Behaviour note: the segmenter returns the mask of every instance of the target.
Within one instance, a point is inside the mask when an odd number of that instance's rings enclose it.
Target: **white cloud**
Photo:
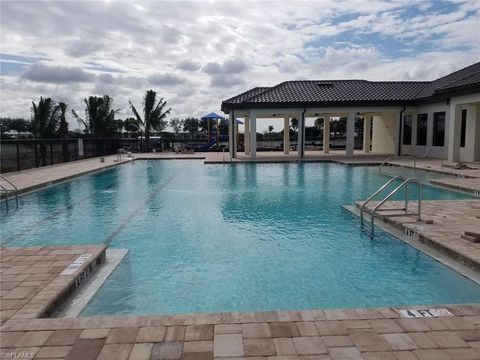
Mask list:
[[[33,64],[21,76],[25,79],[36,82],[55,83],[59,84],[75,82],[91,82],[96,78],[93,74],[85,71],[79,67],[55,66],[51,66],[39,64]]]
[[[29,60],[27,72],[3,74],[1,78],[2,90],[0,101],[2,115],[29,117],[31,101],[43,96],[50,96],[70,102],[71,108],[83,113],[82,98],[107,93],[113,96],[115,107],[123,110],[122,114],[129,115],[128,100],[140,105],[145,91],[152,88],[173,107],[172,116],[200,116],[211,111],[219,112],[222,100],[255,86],[271,86],[282,81],[307,78],[313,79],[356,78],[393,80],[410,79],[432,79],[477,61],[480,57],[480,38],[478,34],[480,4],[477,0],[425,1],[419,4],[417,0],[371,0],[367,1],[349,0],[239,2],[221,1],[212,2],[140,1],[136,3],[119,1],[24,1],[2,1],[0,44],[2,53],[25,56],[42,55],[40,59]]]

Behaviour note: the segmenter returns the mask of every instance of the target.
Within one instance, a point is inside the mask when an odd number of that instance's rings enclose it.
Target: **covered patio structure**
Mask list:
[[[286,81],[272,87],[257,87],[230,98],[222,102],[222,111],[229,115],[229,148],[231,158],[237,158],[238,146],[237,127],[233,126],[235,119],[242,118],[245,123],[245,156],[254,159],[258,156],[257,133],[263,119],[283,118],[283,155],[289,157],[293,155],[301,159],[305,158],[306,150],[305,137],[306,123],[309,118],[323,119],[323,139],[322,152],[328,154],[331,147],[331,122],[339,118],[346,118],[345,139],[345,156],[350,157],[354,156],[356,134],[363,132],[363,146],[357,145],[357,154],[360,146],[363,153],[373,153],[447,159],[451,162],[460,161],[480,161],[480,63],[476,63],[433,81],[377,81],[355,80],[316,80]],[[298,121],[295,144],[292,148],[289,129],[294,118]],[[356,120],[363,117],[363,131],[357,131]]]
[[[323,118],[323,153],[330,153],[331,119],[347,117],[345,153],[348,157],[354,155],[355,122],[358,117],[363,117],[363,153],[399,154],[400,125],[402,115],[415,110],[409,108],[408,102],[423,85],[423,82],[406,82],[392,83],[372,82],[361,80],[337,80],[335,81],[296,81],[284,82],[272,88],[255,88],[222,102],[222,110],[229,115],[229,121],[233,124],[234,119],[243,118],[245,123],[245,155],[253,158],[257,158],[257,124],[263,119],[282,118],[284,126],[283,154],[290,155],[291,149],[289,131],[292,118],[299,120],[295,153],[299,159],[305,158],[305,126],[307,118]],[[230,140],[230,154],[233,159],[237,157],[237,144]],[[236,127],[230,127],[229,139],[237,139]]]

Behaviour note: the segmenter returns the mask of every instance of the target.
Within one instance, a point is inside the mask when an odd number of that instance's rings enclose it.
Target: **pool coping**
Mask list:
[[[78,317],[98,291],[117,268],[123,260],[130,250],[126,249],[108,249],[107,247],[105,260],[95,273],[93,273],[85,284],[79,288],[58,307],[55,310],[51,315],[52,318],[67,318]]]

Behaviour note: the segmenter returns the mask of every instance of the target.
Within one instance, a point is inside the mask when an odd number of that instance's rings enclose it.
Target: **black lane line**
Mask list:
[[[27,229],[41,224],[47,221],[52,220],[59,214],[73,209],[73,207],[78,205],[86,201],[92,197],[92,194],[91,194],[77,201],[67,205],[61,209],[55,210],[49,213],[49,215],[31,224],[24,226],[24,230],[22,230],[14,234],[9,236],[5,239],[2,239],[1,244],[6,245],[14,239],[20,237],[24,237],[27,233]],[[114,186],[113,182],[112,184],[108,185],[104,188],[97,190],[94,194],[99,191],[103,191],[108,189]]]
[[[113,240],[126,226],[130,224],[135,217],[141,210],[145,209],[145,206],[154,200],[154,196],[164,189],[168,185],[172,182],[172,181],[179,173],[184,167],[179,168],[170,178],[163,183],[156,187],[147,195],[147,199],[129,215],[126,217],[125,221],[114,230],[107,238],[102,244],[109,246]]]

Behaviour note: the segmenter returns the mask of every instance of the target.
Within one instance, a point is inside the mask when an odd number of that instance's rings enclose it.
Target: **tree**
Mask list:
[[[188,118],[183,120],[183,131],[185,132],[189,132],[190,134],[194,134],[199,132],[200,123],[199,119],[195,118]]]
[[[139,125],[137,119],[133,117],[128,117],[130,118],[125,119],[123,124],[123,128],[131,135],[129,136],[134,136],[139,130]]]
[[[170,126],[177,135],[181,130],[182,129],[183,121],[178,118],[173,118],[175,119],[170,120]]]
[[[30,131],[30,125],[28,121],[24,119],[20,118],[15,118],[17,119],[12,119],[10,123],[10,130],[17,131],[17,135],[18,135],[22,132],[26,132]]]
[[[8,118],[0,118],[0,132],[2,136],[11,129],[11,125],[12,119]]]
[[[60,111],[61,113],[60,105],[56,104],[51,98],[45,98],[41,97],[37,105],[32,101],[32,109],[31,129],[36,139],[45,139],[52,138],[55,134],[59,126],[60,120]],[[40,142],[40,159],[42,163],[42,166],[46,166],[46,156],[47,150],[45,142]]]
[[[57,105],[59,105],[59,126],[57,134],[59,135],[59,137],[63,139],[68,138],[68,123],[66,119],[66,115],[67,105],[66,103],[61,102]]]
[[[114,136],[115,132],[115,115],[118,110],[112,109],[113,99],[107,95],[102,96],[104,97],[90,96],[87,100],[85,97],[84,101],[86,105],[85,114],[85,119],[80,118],[73,109],[72,113],[79,123],[83,124],[85,133],[98,138],[106,138]]]
[[[314,123],[315,129],[316,127],[319,131],[323,130],[324,124],[324,118],[320,118],[320,117],[315,119]]]
[[[340,117],[339,119],[331,121],[331,131],[336,135],[344,135],[346,132],[346,128],[347,118],[345,117]]]
[[[228,122],[225,118],[225,120],[220,120],[219,125],[219,134],[223,135],[227,135],[228,134],[228,130],[229,124],[228,126]]]
[[[291,127],[295,132],[298,128],[298,119],[294,118],[292,118],[291,121]]]
[[[64,163],[69,161],[68,141],[66,140],[68,137],[68,123],[66,119],[66,116],[67,104],[63,102],[59,102],[59,108],[60,112],[59,115],[60,119],[59,124],[59,128],[57,132],[60,138],[65,139],[62,143],[62,153]]]
[[[124,128],[124,121],[120,119],[113,121],[114,125],[115,133],[121,136],[122,132],[122,131]]]
[[[145,95],[144,104],[144,116],[142,120],[142,118],[137,110],[130,100],[130,103],[132,111],[137,119],[138,123],[142,125],[145,133],[145,137],[146,151],[149,152],[150,150],[150,145],[149,143],[151,130],[155,130],[160,131],[164,130],[167,125],[166,118],[170,112],[171,108],[165,110],[167,102],[161,97],[157,104],[156,97],[156,92],[152,90],[148,90]]]

